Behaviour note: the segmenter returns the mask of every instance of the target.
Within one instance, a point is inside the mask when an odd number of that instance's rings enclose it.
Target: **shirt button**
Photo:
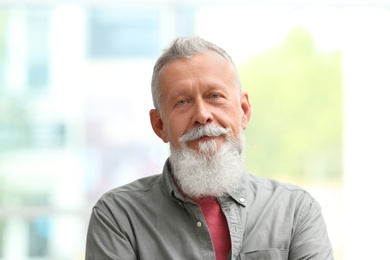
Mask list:
[[[202,222],[201,221],[197,221],[197,223],[196,223],[198,228],[202,227]]]
[[[241,198],[238,200],[242,203],[245,202],[245,198]]]

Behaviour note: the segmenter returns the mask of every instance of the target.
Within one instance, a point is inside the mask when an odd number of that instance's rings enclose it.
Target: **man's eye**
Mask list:
[[[220,94],[212,94],[211,93],[210,98],[219,98],[220,96]]]
[[[177,102],[177,105],[184,105],[188,102],[185,100],[181,100]]]

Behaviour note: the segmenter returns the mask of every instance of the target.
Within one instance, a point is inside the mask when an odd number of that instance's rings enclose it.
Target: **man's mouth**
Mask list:
[[[210,139],[215,138],[215,136],[210,136],[206,135],[201,137],[197,140],[202,141],[206,141]]]
[[[203,142],[218,138],[218,136],[213,136],[205,135],[203,136],[202,136],[196,140],[194,141],[198,141]]]
[[[217,139],[220,136],[208,135],[204,135],[200,137],[187,142],[188,143],[192,143],[192,144],[201,142],[205,142]]]

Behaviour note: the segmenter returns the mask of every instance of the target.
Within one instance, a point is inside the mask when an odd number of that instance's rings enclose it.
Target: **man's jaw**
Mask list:
[[[224,194],[233,192],[236,188],[244,172],[243,162],[241,153],[242,149],[243,137],[239,136],[235,141],[230,136],[221,135],[216,138],[223,138],[225,141],[218,146],[214,139],[207,141],[196,142],[202,149],[192,149],[187,147],[187,143],[181,145],[181,148],[175,149],[171,146],[171,160],[173,172],[178,185],[184,193],[193,198],[210,197],[216,197],[223,196]]]

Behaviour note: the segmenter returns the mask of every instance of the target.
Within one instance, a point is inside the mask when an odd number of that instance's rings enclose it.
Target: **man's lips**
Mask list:
[[[222,135],[216,136],[209,136],[205,135],[197,139],[195,139],[191,141],[187,142],[188,147],[192,148],[193,149],[198,149],[198,146],[201,144],[206,143],[212,141],[217,141],[219,143],[223,137]]]
[[[206,141],[217,138],[217,136],[203,136],[198,139],[200,141]]]
[[[221,136],[210,136],[204,135],[206,136],[203,136],[197,139],[191,141],[194,142],[194,141],[197,142],[201,142],[208,141],[210,140],[219,138]]]

